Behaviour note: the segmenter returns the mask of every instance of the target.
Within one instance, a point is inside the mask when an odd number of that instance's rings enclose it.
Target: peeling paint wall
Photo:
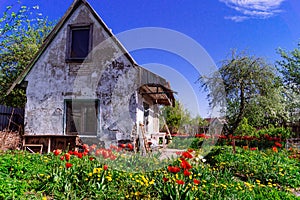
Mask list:
[[[56,36],[35,64],[26,78],[28,82],[27,93],[27,100],[25,116],[25,134],[65,134],[65,99],[99,99],[100,109],[98,124],[100,126],[96,136],[107,143],[104,145],[109,145],[109,141],[115,141],[117,132],[124,139],[130,139],[132,130],[134,126],[139,120],[142,107],[138,104],[142,103],[141,97],[136,92],[140,83],[139,77],[140,69],[132,64],[122,53],[113,41],[107,41],[103,43],[109,36],[98,22],[84,5],[81,5],[72,15],[59,31]],[[68,29],[68,24],[79,24],[82,23],[93,23],[93,50],[91,53],[91,61],[79,63],[66,62],[66,56]]]

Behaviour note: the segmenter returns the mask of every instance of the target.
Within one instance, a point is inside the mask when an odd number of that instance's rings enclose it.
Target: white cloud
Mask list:
[[[271,17],[278,13],[282,12],[282,10],[280,10],[280,5],[286,0],[219,0],[219,1],[224,3],[229,7],[233,9],[239,13],[239,15],[233,16],[226,16],[225,19],[229,19],[238,22],[240,22],[250,18],[266,19]]]
[[[225,19],[229,19],[236,22],[241,22],[247,19],[249,19],[249,17],[245,16],[225,16]]]

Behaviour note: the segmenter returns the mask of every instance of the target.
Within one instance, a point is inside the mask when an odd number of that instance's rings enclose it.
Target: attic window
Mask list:
[[[81,62],[86,59],[90,59],[89,52],[91,51],[92,43],[92,25],[70,25],[68,29],[68,33],[67,54],[67,61],[77,61]]]

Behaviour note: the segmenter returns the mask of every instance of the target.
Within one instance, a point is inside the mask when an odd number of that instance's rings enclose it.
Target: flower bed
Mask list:
[[[21,151],[8,151],[1,154],[0,169],[0,198],[15,199],[122,199],[253,199],[296,199],[295,195],[290,192],[290,188],[300,187],[299,166],[299,160],[290,157],[295,152],[279,149],[275,150],[269,149],[263,151],[237,148],[237,153],[233,156],[231,147],[223,146],[214,148],[206,157],[202,157],[203,149],[178,152],[178,158],[171,160],[159,160],[159,155],[143,157],[113,146],[109,149],[100,149],[95,146],[84,146],[83,152],[74,151],[64,152],[57,150],[47,155],[33,154]]]

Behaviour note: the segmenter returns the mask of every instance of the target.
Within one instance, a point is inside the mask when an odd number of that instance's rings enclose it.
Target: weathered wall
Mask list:
[[[124,55],[117,58],[112,63],[110,59],[119,52],[115,44],[110,42],[104,49],[96,46],[107,38],[108,35],[85,6],[81,6],[72,16],[66,24],[62,28],[52,42],[40,57],[26,78],[28,82],[27,93],[27,100],[25,118],[25,134],[64,134],[64,117],[65,111],[64,104],[64,100],[77,98],[84,99],[96,98],[100,99],[100,115],[99,122],[101,126],[97,136],[102,137],[112,137],[107,129],[108,127],[114,128],[113,123],[129,115],[129,109],[128,102],[132,95],[131,93],[137,87],[136,82],[138,71],[128,60]],[[87,63],[78,64],[65,62],[66,49],[67,25],[78,23],[93,23],[93,46],[96,48],[92,55],[92,61]],[[134,115],[131,115],[131,124],[127,123],[125,129],[127,132],[135,122]],[[130,111],[135,114],[135,110]],[[130,108],[135,109],[136,107]]]
[[[142,82],[140,79],[141,75],[141,68],[134,66],[120,50],[112,40],[107,40],[109,35],[93,16],[86,7],[81,5],[73,14],[63,26],[48,47],[39,58],[26,78],[28,82],[27,93],[27,101],[25,115],[25,134],[65,134],[65,100],[74,99],[99,99],[100,109],[98,122],[99,126],[97,136],[101,141],[105,141],[107,146],[116,139],[116,133],[123,139],[130,139],[133,128],[136,122],[141,121],[143,116],[142,97],[136,92]],[[78,63],[66,62],[67,34],[68,24],[79,24],[82,23],[93,23],[93,50],[91,53],[91,60],[80,64]],[[156,131],[157,121],[153,122],[155,116],[151,114],[150,131]],[[157,109],[149,102],[152,111]]]

